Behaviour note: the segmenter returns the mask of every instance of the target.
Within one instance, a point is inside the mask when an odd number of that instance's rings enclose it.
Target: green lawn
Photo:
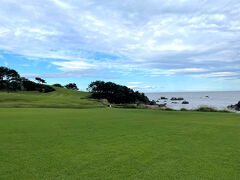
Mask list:
[[[26,109],[0,108],[0,179],[96,179],[150,179],[182,179],[186,180],[209,179],[227,179],[231,180],[240,179],[240,115],[231,113],[174,112],[130,109],[109,109],[105,108],[93,109],[54,109],[32,108]]]
[[[101,107],[105,105],[99,101],[94,100],[89,98],[90,94],[91,93],[85,92],[74,91],[63,88],[53,87],[57,90],[56,91],[48,93],[30,92],[15,92],[9,93],[5,91],[0,91],[0,107],[21,107],[50,108],[92,108]]]

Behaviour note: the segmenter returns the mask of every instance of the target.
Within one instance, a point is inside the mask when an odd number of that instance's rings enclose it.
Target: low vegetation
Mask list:
[[[194,109],[195,111],[204,112],[231,112],[227,110],[219,110],[213,107],[203,106],[201,107],[200,107],[196,109]]]
[[[10,93],[6,91],[0,91],[0,107],[30,107],[37,108],[35,107],[48,108],[87,108],[106,107],[108,103],[102,100],[95,100],[90,98],[91,94],[87,92],[83,92],[70,90],[64,88],[54,87],[55,91],[47,93],[40,93],[36,91],[18,91],[16,92],[14,91]]]

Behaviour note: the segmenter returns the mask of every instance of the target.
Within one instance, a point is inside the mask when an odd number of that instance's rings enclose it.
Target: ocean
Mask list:
[[[178,110],[182,108],[190,109],[194,109],[199,107],[202,106],[206,106],[213,107],[220,110],[227,109],[227,105],[228,106],[232,104],[236,104],[239,100],[240,102],[240,91],[219,91],[213,92],[170,92],[150,93],[145,93],[147,97],[151,100],[155,100],[155,101],[159,100],[158,104],[162,104],[166,103],[167,105],[166,106],[170,108]],[[189,104],[182,104],[183,100],[179,101],[172,101],[171,98],[173,97],[180,98],[180,97],[184,98],[184,100],[189,102]],[[162,97],[164,97],[169,98],[166,100],[160,100],[158,99]]]

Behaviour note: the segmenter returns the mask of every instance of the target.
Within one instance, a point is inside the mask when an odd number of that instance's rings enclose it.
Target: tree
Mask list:
[[[66,85],[65,84],[65,88],[72,90],[78,90],[78,88],[76,84],[74,83],[70,83]]]
[[[12,90],[14,91],[19,90],[34,91],[45,92],[43,93],[54,91],[56,90],[52,87],[47,85],[39,84],[36,83],[25,78],[20,76],[16,70],[10,69],[6,67],[0,67],[0,89],[9,90],[7,91]],[[46,81],[40,78],[37,78],[35,79],[42,83],[46,83],[44,82]]]
[[[60,84],[53,84],[53,86],[62,88],[64,87]]]
[[[110,82],[98,81],[96,81],[89,84],[88,89],[92,94],[92,97],[96,99],[107,99],[110,103],[114,103],[118,104],[123,103],[149,103],[149,100],[143,93],[135,92],[131,89],[125,86],[120,85]]]
[[[39,77],[36,77],[35,80],[42,84],[45,84],[47,82],[45,80]]]
[[[20,90],[20,83],[21,81],[20,76],[15,70],[7,68],[8,67],[0,67],[0,89],[15,90]]]

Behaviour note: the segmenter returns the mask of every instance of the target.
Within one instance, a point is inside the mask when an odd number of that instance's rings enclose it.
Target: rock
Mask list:
[[[170,99],[173,101],[180,101],[185,99],[181,97],[178,98],[174,97],[173,97]]]
[[[183,101],[182,104],[189,104],[189,102],[187,101]]]
[[[157,106],[162,107],[166,107],[167,104],[165,102],[164,104],[160,104]]]
[[[148,104],[151,105],[156,105],[157,103],[153,100]]]
[[[162,100],[167,100],[169,98],[163,97],[159,98]]]
[[[231,109],[238,111],[240,111],[240,100],[238,103],[234,105],[230,105],[226,108]]]

